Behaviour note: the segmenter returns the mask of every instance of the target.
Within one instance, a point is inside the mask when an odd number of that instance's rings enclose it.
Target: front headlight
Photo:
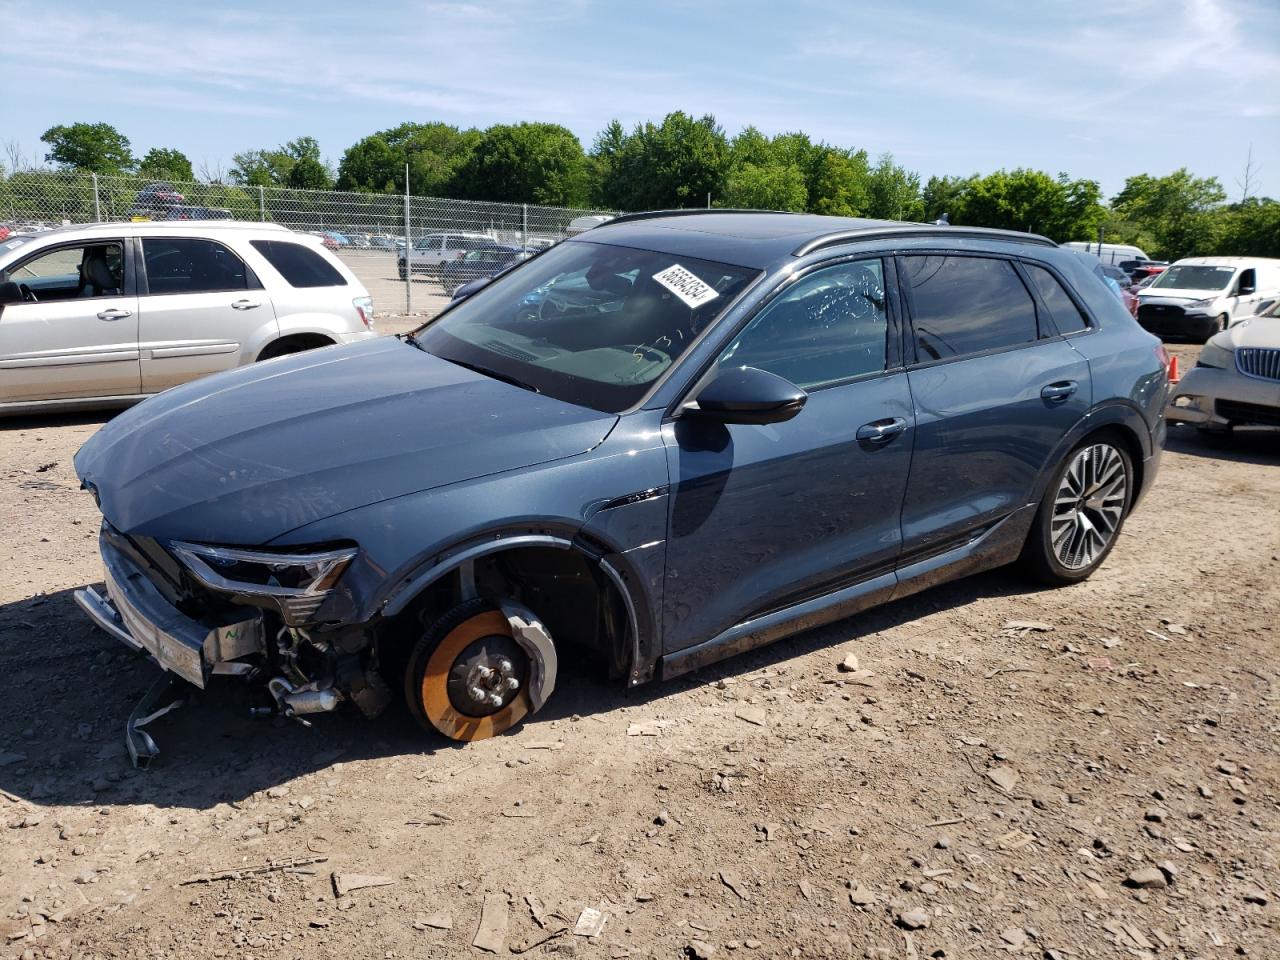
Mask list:
[[[252,598],[271,599],[289,624],[295,625],[305,622],[329,595],[344,571],[358,552],[356,547],[278,552],[225,547],[174,541],[168,546],[196,579],[211,590]]]
[[[1216,298],[1209,298],[1190,302],[1184,305],[1184,310],[1206,310],[1211,309],[1216,301]]]
[[[1234,365],[1233,352],[1212,343],[1206,343],[1202,348],[1197,361],[1197,366],[1209,367],[1219,369],[1227,369]]]

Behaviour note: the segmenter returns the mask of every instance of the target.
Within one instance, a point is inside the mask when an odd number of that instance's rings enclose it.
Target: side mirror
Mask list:
[[[1238,289],[1238,296],[1246,296],[1254,294],[1256,291],[1256,286],[1249,284],[1241,284]]]
[[[746,366],[722,371],[697,396],[695,404],[685,407],[684,415],[730,424],[768,424],[782,422],[792,419],[800,412],[807,400],[807,392],[786,379],[756,368]]]
[[[469,282],[457,287],[452,296],[451,301],[456,301],[464,299],[474,294],[484,287],[491,283],[493,278],[487,277],[483,277]]]
[[[16,304],[23,303],[25,299],[21,291],[19,284],[15,282],[9,281],[0,283],[0,306],[8,304]]]

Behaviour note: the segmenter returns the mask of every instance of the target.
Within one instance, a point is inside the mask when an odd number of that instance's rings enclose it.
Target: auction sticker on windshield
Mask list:
[[[678,264],[673,265],[658,273],[653,275],[653,279],[678,297],[689,307],[696,308],[718,296],[718,292],[691,272]]]

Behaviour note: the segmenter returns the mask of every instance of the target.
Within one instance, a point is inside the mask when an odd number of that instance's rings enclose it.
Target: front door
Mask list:
[[[147,393],[154,393],[201,376],[240,365],[248,342],[263,324],[275,325],[272,303],[254,274],[235,253],[216,241],[198,238],[148,238],[141,239],[145,269],[145,287],[139,301],[142,388]]]
[[[1035,481],[1066,434],[1086,415],[1092,401],[1088,361],[1058,334],[1057,317],[1064,332],[1084,327],[1077,307],[1052,274],[1040,267],[1027,267],[1031,282],[1039,288],[1046,315],[1039,323],[1035,300],[1012,261],[989,256],[907,256],[900,261],[904,289],[909,299],[916,364],[908,373],[917,417],[914,457],[903,513],[904,561],[964,540],[1030,502]]]
[[[41,251],[6,268],[4,279],[20,284],[28,302],[5,305],[0,314],[0,403],[139,395],[138,307],[124,239],[108,239],[62,245]]]
[[[672,486],[664,606],[664,650],[669,653],[703,642],[746,620],[891,569],[900,549],[900,515],[911,456],[913,415],[906,374],[899,369],[885,293],[884,265],[876,258],[817,268],[793,281],[740,332],[719,360],[721,368],[753,366],[784,377],[809,392],[805,406],[793,420],[771,425],[726,425],[682,417],[664,426]]]

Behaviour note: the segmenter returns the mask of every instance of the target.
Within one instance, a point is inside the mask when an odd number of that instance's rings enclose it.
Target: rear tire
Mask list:
[[[1072,450],[1058,467],[1047,487],[1018,561],[1021,571],[1036,581],[1054,586],[1068,585],[1088,578],[1104,561],[1117,540],[1133,499],[1134,468],[1130,456],[1122,443],[1113,436],[1102,435],[1088,438]]]
[[[440,733],[454,740],[467,742],[495,737],[520,723],[530,711],[529,680],[532,671],[528,657],[514,639],[508,619],[489,602],[479,599],[460,604],[430,624],[412,649],[404,676],[404,698],[414,718],[424,730]]]

